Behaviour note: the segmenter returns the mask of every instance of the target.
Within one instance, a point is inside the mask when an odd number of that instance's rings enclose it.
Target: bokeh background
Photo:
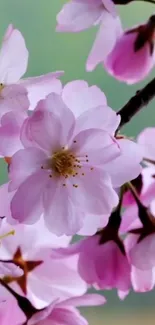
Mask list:
[[[64,0],[0,0],[0,39],[1,39],[8,24],[13,23],[23,33],[30,54],[28,70],[26,76],[33,76],[57,70],[64,70],[65,74],[62,79],[63,83],[75,79],[84,79],[88,81],[90,85],[95,84],[99,86],[105,93],[108,99],[109,105],[116,110],[123,106],[126,101],[154,75],[154,70],[146,81],[133,86],[128,86],[122,83],[116,81],[105,72],[100,65],[92,74],[85,71],[85,62],[96,33],[96,28],[77,34],[61,34],[55,32],[56,20],[56,15],[65,2]],[[108,302],[104,307],[91,309],[84,311],[91,325],[98,325],[103,324],[114,325],[143,325],[147,324],[151,325],[155,324],[155,292],[138,294],[132,293],[122,302],[117,298],[116,292],[110,292],[104,293],[108,300]],[[134,1],[132,4],[118,8],[124,27],[127,28],[146,20],[155,12],[155,5],[138,1]],[[124,130],[129,136],[136,136],[140,130],[147,126],[155,125],[155,101],[153,102],[139,114],[133,120]],[[6,178],[6,166],[2,162],[0,165],[0,178],[1,184]]]

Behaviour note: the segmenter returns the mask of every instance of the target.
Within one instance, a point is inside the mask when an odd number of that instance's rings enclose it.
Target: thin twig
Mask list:
[[[148,105],[148,104],[155,96],[155,77],[151,82],[147,84],[144,88],[139,91],[137,91],[136,95],[131,98],[125,105],[125,106],[120,109],[116,114],[121,116],[121,121],[118,129],[117,132],[127,123],[131,120],[133,116],[137,114],[141,109]]]

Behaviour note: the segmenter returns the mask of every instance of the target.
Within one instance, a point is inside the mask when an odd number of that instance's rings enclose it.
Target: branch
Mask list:
[[[155,77],[151,82],[147,84],[144,88],[139,91],[137,91],[136,95],[131,98],[125,105],[124,107],[117,112],[118,113],[116,114],[121,116],[121,121],[118,129],[117,132],[127,123],[131,120],[134,115],[136,114],[152,100],[155,96]]]

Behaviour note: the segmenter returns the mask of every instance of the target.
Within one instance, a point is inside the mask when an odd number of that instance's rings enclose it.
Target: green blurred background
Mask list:
[[[30,55],[28,71],[26,76],[33,76],[57,70],[64,70],[66,75],[61,79],[65,82],[75,79],[84,79],[88,81],[90,85],[95,84],[103,89],[112,108],[117,110],[139,89],[153,76],[154,71],[145,82],[132,86],[128,86],[122,83],[117,82],[104,71],[100,65],[93,73],[86,73],[85,68],[85,64],[88,53],[92,45],[96,32],[96,28],[77,34],[61,34],[55,32],[56,20],[56,15],[66,1],[62,0],[0,0],[0,37],[1,39],[6,28],[9,23],[13,23],[24,35]],[[108,302],[105,307],[91,309],[85,312],[89,321],[93,325],[107,323],[111,325],[124,324],[143,325],[147,323],[151,325],[155,324],[155,314],[154,310],[155,300],[155,295],[153,292],[146,294],[137,294],[131,293],[124,302],[120,302],[115,292],[110,292],[105,294],[108,299]],[[118,8],[121,16],[124,27],[128,27],[146,20],[152,15],[155,10],[155,6],[142,2],[138,1],[124,7]],[[155,125],[155,102],[153,102],[147,107],[137,116],[133,120],[124,130],[129,136],[137,135],[140,130],[147,126]],[[6,179],[6,168],[2,163],[0,166],[0,177],[1,183]]]

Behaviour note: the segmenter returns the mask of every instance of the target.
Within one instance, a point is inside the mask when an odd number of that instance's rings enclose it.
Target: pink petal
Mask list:
[[[114,18],[111,14],[106,11],[104,11],[104,13],[102,17],[102,22],[98,33],[97,34],[96,39],[93,46],[88,58],[87,61],[86,67],[87,71],[91,71],[95,69],[95,68],[99,63],[103,63],[106,58],[108,55],[112,50],[115,44],[117,39],[119,38],[122,33],[122,29],[120,21],[118,17]]]
[[[52,93],[46,99],[39,102],[37,107],[32,116],[26,122],[23,128],[21,137],[22,141],[25,146],[30,146],[36,142],[40,147],[49,152],[52,153],[53,150],[56,150],[67,143],[72,134],[74,127],[75,120],[74,116],[70,110],[66,106],[59,95]],[[63,123],[65,119],[65,124]]]
[[[54,309],[50,317],[48,318],[50,322],[54,321],[54,324],[61,325],[61,324],[68,325],[86,325],[88,324],[85,318],[80,315],[79,311],[75,309],[65,308],[56,308],[58,309]]]
[[[82,131],[77,135],[75,137],[72,141],[73,143],[70,149],[77,153],[76,154],[76,155],[81,162],[83,166],[93,166],[91,167],[102,165],[117,158],[120,154],[120,150],[118,144],[115,139],[106,132],[102,130],[98,129],[89,129]],[[87,159],[88,157],[88,161],[87,163]]]
[[[93,2],[91,2],[85,1],[80,3],[80,2],[73,1],[69,3],[64,5],[62,9],[57,16],[57,23],[58,23],[57,27],[57,31],[64,32],[78,32],[88,28],[95,24],[102,14],[102,12],[104,9],[101,0]]]
[[[24,114],[16,114],[13,112],[9,112],[9,113],[4,114],[1,120],[0,133],[0,153],[1,155],[6,157],[10,157],[16,152],[20,149],[23,148],[20,138],[20,132],[21,126],[23,123],[26,117],[26,115]]]
[[[34,147],[35,148],[20,149],[12,158],[11,163],[9,171],[9,176],[10,180],[9,189],[11,191],[16,189],[31,175],[35,172],[37,171],[41,171],[41,167],[44,163],[46,161],[47,157],[45,153],[39,149]]]
[[[139,145],[141,145],[143,152],[144,159],[145,158],[149,158],[147,159],[155,160],[155,147],[153,141],[153,140],[155,137],[155,128],[151,127],[147,127],[149,128],[144,129],[139,135],[137,139]]]
[[[90,236],[94,235],[97,231],[97,230],[106,226],[108,222],[109,218],[109,215],[86,215],[84,219],[83,225],[82,227],[78,233],[78,235],[85,236]]]
[[[116,130],[119,125],[120,121],[120,116],[115,113],[110,107],[106,106],[100,106],[90,109],[79,116],[76,122],[75,133],[77,133],[85,129],[93,128],[97,128],[102,129],[112,135],[114,135],[114,134]]]
[[[24,86],[27,89],[28,93],[28,97],[30,102],[30,109],[33,110],[36,106],[39,101],[39,100],[47,98],[46,97],[46,96],[53,92],[59,94],[61,93],[62,87],[60,80],[57,79],[63,75],[63,72],[59,71],[57,72],[49,73],[47,74],[35,77],[28,78],[21,80],[20,79],[20,84]]]
[[[8,219],[10,219],[11,218],[10,203],[14,194],[15,193],[12,193],[8,192],[8,187],[9,183],[6,183],[0,186],[0,198],[1,196],[0,205],[0,220],[2,217],[2,221],[4,217]]]
[[[136,244],[130,251],[129,254],[131,261],[132,264],[137,268],[143,271],[144,270],[148,270],[154,267],[155,267],[155,256],[154,252],[155,238],[155,234],[151,234],[146,237],[141,241]]]
[[[80,207],[81,211],[85,211],[86,215],[90,215],[91,214],[95,216],[96,214],[101,215],[106,214],[110,214],[112,210],[118,203],[118,197],[115,191],[113,190],[109,176],[102,170],[96,167],[92,172],[89,167],[81,170],[84,172],[84,176],[79,174],[77,180],[73,178],[68,179],[68,183],[71,184],[70,189],[70,194],[74,203],[76,207]],[[78,187],[73,189],[72,185],[73,183],[78,185]]]
[[[17,113],[22,113],[28,110],[29,106],[29,103],[27,91],[23,86],[17,85],[8,85],[10,86],[6,86],[1,92],[0,103],[0,118],[6,113],[10,111],[14,111]]]
[[[36,222],[40,217],[43,211],[42,202],[42,191],[48,180],[48,178],[47,173],[43,172],[44,171],[40,171],[35,173],[30,176],[20,185],[11,202],[11,207],[12,217],[20,222],[24,222],[30,224],[32,224]]]
[[[24,39],[22,35],[19,30],[15,29],[11,26],[9,24],[9,26],[4,37],[2,45],[0,52],[0,82],[5,84],[5,85],[13,83],[16,83],[26,71],[28,62],[28,51],[26,47]]]
[[[118,187],[131,180],[135,178],[140,174],[141,168],[140,163],[142,160],[142,155],[141,148],[137,144],[132,141],[125,139],[120,139],[122,140],[118,140],[119,145],[121,150],[121,152],[120,156],[115,159],[114,161],[110,162],[109,161],[105,167],[104,165],[104,169],[110,174],[112,181],[114,187]]]
[[[64,88],[62,93],[62,97],[65,103],[71,110],[75,116],[76,117],[81,116],[79,115],[93,108],[100,106],[105,106],[107,103],[106,97],[104,93],[97,86],[93,86],[89,87],[88,83],[86,81],[80,80],[76,80],[66,84]]]
[[[45,222],[50,230],[55,234],[59,236],[64,234],[68,235],[72,235],[79,231],[82,226],[82,222],[84,217],[84,215],[80,210],[72,198],[70,192],[72,188],[68,185],[64,187],[63,184],[63,180],[58,182],[51,181],[48,186],[44,192],[43,202],[45,211],[44,212],[45,218]]]
[[[152,269],[148,270],[140,270],[132,266],[131,278],[132,284],[134,291],[139,292],[145,292],[150,291],[154,288],[155,282],[155,277]]]
[[[58,305],[61,306],[72,306],[76,307],[90,306],[97,306],[102,305],[106,303],[106,300],[104,296],[97,294],[85,294],[85,295],[77,297],[74,297],[69,299],[65,301]]]

